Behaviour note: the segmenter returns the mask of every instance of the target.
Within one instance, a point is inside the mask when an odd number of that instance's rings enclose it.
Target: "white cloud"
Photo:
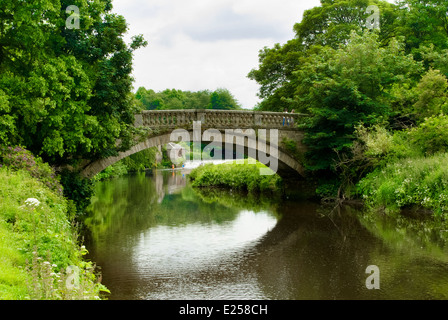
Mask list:
[[[211,1],[201,0],[113,0],[114,12],[123,15],[129,24],[129,37],[141,33],[150,44],[146,47],[135,52],[134,68],[135,88],[142,86],[158,91],[170,88],[194,91],[208,89],[227,88],[245,108],[252,108],[257,102],[258,84],[246,77],[251,69],[258,67],[258,52],[265,46],[271,47],[276,43],[283,43],[295,36],[292,30],[294,24],[300,21],[304,10],[320,5],[320,0],[215,0]]]

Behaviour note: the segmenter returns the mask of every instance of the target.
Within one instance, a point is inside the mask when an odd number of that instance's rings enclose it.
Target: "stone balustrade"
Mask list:
[[[193,121],[201,121],[203,128],[230,129],[262,128],[269,129],[296,129],[295,125],[304,114],[297,114],[273,112],[265,112],[238,110],[158,110],[144,111],[136,116],[135,127],[143,126],[155,129],[160,128],[174,129],[175,128],[188,128],[192,127]]]

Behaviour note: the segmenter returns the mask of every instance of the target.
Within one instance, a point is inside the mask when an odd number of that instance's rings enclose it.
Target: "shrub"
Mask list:
[[[408,136],[413,145],[425,155],[432,155],[439,152],[448,152],[448,116],[444,115],[440,115],[427,118],[418,127],[414,128],[409,131]]]
[[[76,212],[80,215],[84,214],[85,209],[90,205],[91,198],[94,194],[94,181],[89,179],[82,178],[78,172],[72,172],[68,170],[64,170],[61,174],[61,183],[63,186],[64,196],[73,202],[76,208]]]
[[[29,151],[20,146],[12,147],[0,146],[0,166],[3,165],[7,166],[13,170],[18,170],[23,169],[29,172],[34,177],[42,182],[53,191],[57,192],[58,194],[62,194],[63,192],[59,179],[54,170],[46,163],[44,163],[40,157],[36,157]]]
[[[64,197],[54,192],[37,179],[32,177],[28,171],[22,170],[12,171],[9,167],[0,168],[0,299],[82,299],[87,298],[96,299],[100,291],[106,289],[97,281],[93,272],[94,267],[91,262],[84,261],[82,257],[86,252],[85,248],[79,246],[76,230],[69,220],[69,203]],[[80,282],[82,291],[67,290],[64,281],[60,282],[68,266],[77,266],[80,271]],[[38,200],[32,205],[25,205],[28,198],[34,198]]]
[[[436,216],[446,215],[448,212],[448,169],[446,165],[448,162],[448,153],[431,156],[400,160],[389,164],[382,168],[378,168],[373,172],[368,175],[358,183],[358,192],[365,199],[367,204],[377,208],[382,207],[394,211],[401,208],[414,206],[421,207],[433,210]]]
[[[194,169],[189,175],[189,177],[194,187],[208,187],[210,186],[230,188],[240,190],[245,190],[253,192],[270,192],[279,190],[281,185],[281,178],[277,175],[260,175],[259,171],[264,165],[260,163],[250,164],[249,165],[245,159],[245,164],[238,164],[235,162],[217,165],[209,164]]]

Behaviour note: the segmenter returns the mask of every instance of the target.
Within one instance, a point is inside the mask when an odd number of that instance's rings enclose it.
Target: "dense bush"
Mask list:
[[[412,129],[408,132],[408,136],[412,143],[422,154],[426,155],[430,155],[434,154],[438,152],[448,152],[448,116],[444,115],[434,116],[424,119],[426,120],[417,127]]]
[[[209,164],[198,167],[191,172],[189,176],[194,187],[207,187],[211,186],[220,187],[224,187],[233,189],[259,192],[276,191],[280,189],[281,185],[281,178],[277,175],[260,175],[259,169],[263,167],[262,163],[252,164],[238,164],[235,162],[217,165]]]
[[[378,208],[382,207],[393,211],[405,207],[419,206],[433,210],[436,215],[440,216],[448,214],[448,153],[427,157],[409,158],[390,163],[382,168],[378,168],[359,182],[358,187],[358,192],[366,201],[370,206]]]
[[[0,146],[0,166],[6,166],[13,170],[18,170],[23,169],[27,171],[35,178],[39,180],[52,190],[61,195],[63,191],[59,179],[54,170],[48,164],[43,162],[41,158],[35,156],[29,151],[19,146],[12,147]]]
[[[76,211],[78,215],[84,214],[85,209],[90,205],[91,198],[94,194],[94,181],[86,178],[82,178],[77,172],[72,172],[65,169],[61,174],[61,183],[63,186],[64,192],[64,196],[68,199],[72,201],[76,207]]]
[[[92,263],[84,261],[82,257],[87,251],[78,242],[77,233],[69,218],[69,202],[61,195],[51,190],[39,180],[32,177],[28,171],[22,170],[12,170],[4,165],[0,173],[0,299],[11,299],[15,300],[30,299],[95,299],[99,297],[99,292],[105,288],[95,280]],[[71,290],[66,284],[67,275],[66,271],[68,266],[75,266],[79,268],[80,279],[78,290]],[[30,198],[36,199],[35,204],[30,204],[25,201]]]

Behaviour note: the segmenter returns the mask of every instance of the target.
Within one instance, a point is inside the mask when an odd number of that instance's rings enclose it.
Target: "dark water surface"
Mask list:
[[[111,291],[110,300],[183,299],[278,299],[287,300],[310,299],[448,299],[448,254],[447,244],[448,232],[427,218],[402,216],[393,218],[371,214],[362,214],[358,209],[347,207],[338,209],[307,201],[284,201],[273,196],[258,197],[227,191],[193,189],[181,171],[159,171],[151,175],[141,174],[119,178],[99,183],[86,222],[89,231],[86,246],[90,253],[89,258],[101,267],[102,281]],[[368,289],[366,268],[371,265],[378,266],[380,289]]]

